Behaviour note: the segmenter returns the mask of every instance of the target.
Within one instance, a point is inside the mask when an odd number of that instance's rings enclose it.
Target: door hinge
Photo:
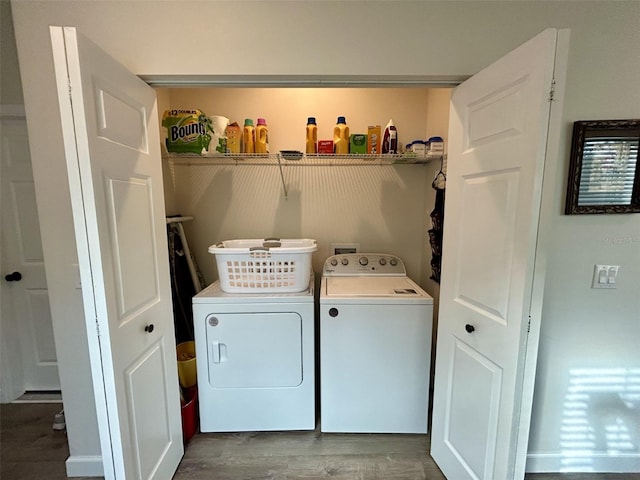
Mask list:
[[[528,318],[527,333],[530,333],[531,321],[531,317],[529,314]]]
[[[100,337],[100,328],[97,318],[96,319],[96,331],[97,337]]]
[[[555,89],[556,83],[555,78],[553,79],[552,80],[549,95],[549,100],[550,102],[554,101],[555,93]]]

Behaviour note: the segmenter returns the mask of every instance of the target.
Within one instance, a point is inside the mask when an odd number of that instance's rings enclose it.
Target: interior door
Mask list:
[[[442,276],[436,362],[431,454],[446,476],[452,480],[477,479],[495,480],[523,478],[529,422],[527,405],[532,401],[533,370],[525,372],[526,360],[535,363],[537,344],[528,338],[529,317],[538,307],[532,299],[538,237],[538,225],[551,105],[551,98],[558,31],[550,29],[543,32],[454,89],[451,102]]]
[[[16,378],[16,388],[23,385],[13,393],[19,395],[26,390],[35,391],[60,389],[52,323],[45,272],[26,125],[24,115],[7,115],[3,113],[0,131],[1,137],[2,221],[2,244],[4,264],[2,271],[3,306],[4,325],[12,325],[2,334],[10,334],[17,347],[6,345],[19,356],[4,359],[11,365],[12,376],[21,367],[22,379]],[[15,398],[4,398],[9,401]]]
[[[180,406],[165,223],[159,132],[155,91],[70,27],[51,27],[54,60],[81,276],[105,471],[105,477],[121,479],[171,479],[183,454]]]

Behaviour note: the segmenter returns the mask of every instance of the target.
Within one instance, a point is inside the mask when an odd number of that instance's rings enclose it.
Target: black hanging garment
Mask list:
[[[432,187],[436,190],[435,204],[434,208],[430,214],[432,224],[432,228],[428,232],[432,255],[431,263],[432,273],[430,278],[440,284],[441,274],[442,244],[443,236],[444,209],[445,197],[445,183],[446,177],[441,168],[432,183]]]
[[[184,245],[180,234],[181,225],[178,223],[168,223],[167,227],[169,258],[174,319],[174,324],[176,340],[177,344],[188,341],[194,340],[192,302],[192,298],[197,292],[187,258],[190,253],[188,247]],[[199,270],[196,274],[200,277]],[[196,261],[191,257],[192,262]]]

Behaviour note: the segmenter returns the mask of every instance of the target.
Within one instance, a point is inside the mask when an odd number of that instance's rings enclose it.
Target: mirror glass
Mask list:
[[[623,213],[640,212],[640,167],[639,156],[640,134],[640,120],[614,120],[610,121],[583,121],[574,123],[569,182],[567,195],[566,214],[584,213]]]

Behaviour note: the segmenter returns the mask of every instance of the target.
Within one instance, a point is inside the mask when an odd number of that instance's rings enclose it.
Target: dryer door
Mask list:
[[[206,320],[209,373],[209,383],[215,388],[259,388],[294,387],[302,384],[302,317],[296,312],[255,313],[229,313],[209,315]]]

